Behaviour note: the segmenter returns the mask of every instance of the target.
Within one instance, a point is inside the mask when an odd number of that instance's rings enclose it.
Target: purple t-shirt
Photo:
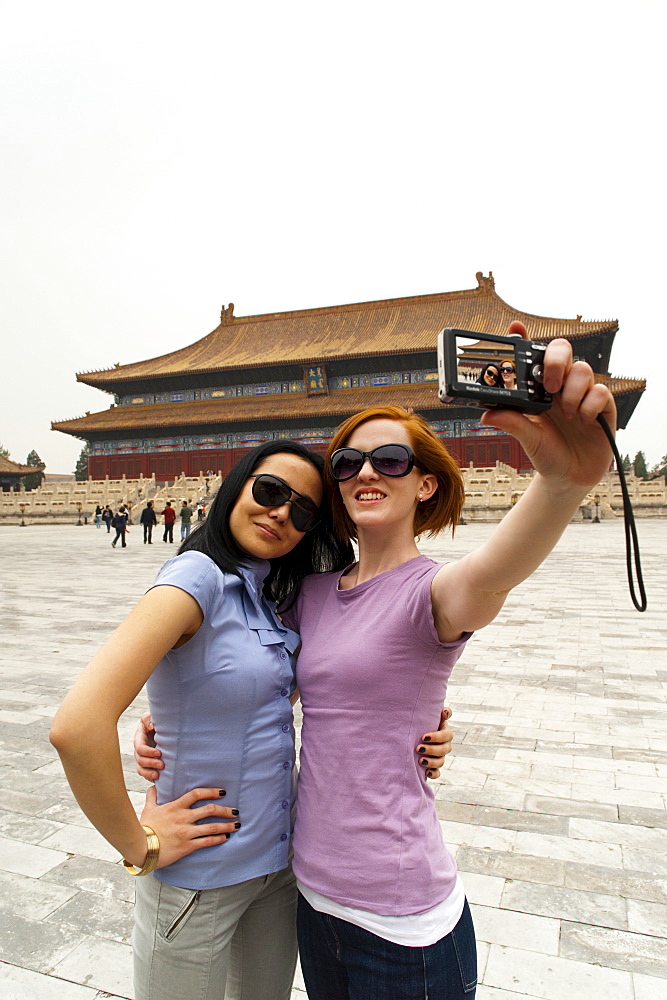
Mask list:
[[[342,904],[384,915],[420,913],[447,898],[456,880],[456,863],[444,844],[431,790],[414,750],[424,734],[437,728],[450,674],[470,634],[450,643],[440,643],[433,620],[430,584],[441,566],[421,555],[349,590],[338,590],[339,572],[307,577],[295,606],[282,618],[289,627],[301,633],[302,649],[297,662],[297,681],[304,711],[293,865],[296,876],[306,886]]]

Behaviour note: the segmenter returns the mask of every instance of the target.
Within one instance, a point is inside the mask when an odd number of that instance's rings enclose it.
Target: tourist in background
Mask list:
[[[126,547],[126,532],[130,529],[128,528],[129,512],[125,506],[122,504],[118,511],[114,516],[111,523],[116,531],[115,539],[110,544],[115,548],[119,537],[122,543],[122,547]]]
[[[168,542],[173,543],[173,530],[176,517],[176,513],[169,500],[167,501],[161,514],[164,518],[164,525],[163,542]]]
[[[97,505],[95,509],[94,522],[97,529],[101,528],[102,516],[102,509],[100,505]]]
[[[113,518],[113,512],[110,506],[106,505],[102,513],[102,519],[106,525],[108,534],[111,529],[111,525]]]
[[[187,501],[183,500],[181,506],[180,513],[181,525],[180,534],[181,540],[186,539],[190,534],[193,511]]]
[[[153,501],[149,500],[142,512],[140,518],[140,522],[143,527],[143,538],[144,544],[152,544],[152,532],[153,528],[157,523],[157,517],[153,507]]]

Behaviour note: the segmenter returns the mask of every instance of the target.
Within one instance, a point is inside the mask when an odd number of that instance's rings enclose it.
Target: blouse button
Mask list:
[[[287,696],[289,692],[288,689],[284,688],[283,687],[280,691],[281,696],[285,697],[286,696]]]
[[[287,800],[283,800],[281,803],[282,808],[284,809],[288,808],[289,804],[289,801]]]
[[[282,652],[279,654],[281,659],[285,659],[286,657],[286,656],[285,652]]]
[[[289,725],[286,724],[281,727],[283,732],[288,733],[290,728]]]
[[[291,768],[290,762],[286,762],[288,761],[284,762],[282,766],[284,770],[287,770]]]
[[[280,840],[284,842],[285,841],[288,839],[288,835],[286,833],[282,833],[280,837]]]

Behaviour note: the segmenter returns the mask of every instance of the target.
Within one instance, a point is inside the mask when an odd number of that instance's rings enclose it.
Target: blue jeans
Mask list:
[[[408,947],[389,942],[355,925],[315,910],[300,894],[298,903],[297,928],[301,965],[309,1000],[473,1000],[476,991],[477,975],[476,945],[471,914],[466,900],[461,918],[452,932],[434,944],[426,947]]]

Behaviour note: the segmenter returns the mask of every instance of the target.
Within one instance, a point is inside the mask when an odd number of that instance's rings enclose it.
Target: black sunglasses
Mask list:
[[[252,487],[252,495],[256,502],[262,506],[269,508],[278,507],[286,503],[291,503],[291,519],[295,529],[301,532],[307,532],[313,529],[319,522],[319,509],[313,501],[292,488],[287,482],[276,476],[268,474],[256,474],[249,477],[254,480]],[[297,499],[292,500],[292,495],[296,495]]]
[[[514,369],[511,367],[501,367],[500,371],[503,373],[514,373]]]
[[[367,457],[375,470],[383,476],[392,477],[402,477],[408,475],[414,466],[414,453],[410,447],[402,444],[386,444],[378,447],[369,452],[365,452],[352,448],[342,448],[335,451],[330,458],[330,470],[334,479],[339,482],[347,481],[357,475],[361,470]]]

